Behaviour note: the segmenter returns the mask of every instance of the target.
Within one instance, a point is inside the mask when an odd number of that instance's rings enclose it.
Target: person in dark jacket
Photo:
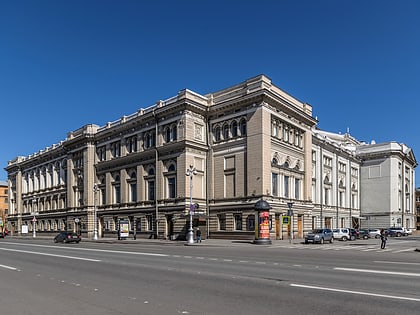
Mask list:
[[[196,234],[196,242],[198,243],[200,242],[201,244],[201,230],[198,228],[197,227]]]
[[[385,249],[387,240],[387,236],[385,231],[382,228],[380,236],[381,240],[381,249]]]

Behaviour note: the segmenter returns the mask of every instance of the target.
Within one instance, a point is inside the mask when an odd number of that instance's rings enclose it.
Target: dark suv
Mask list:
[[[398,237],[403,236],[407,236],[408,234],[405,228],[403,227],[392,227],[388,229],[386,233],[387,233],[388,236],[394,236]]]
[[[326,241],[328,241],[332,244],[334,240],[333,236],[333,232],[332,230],[327,228],[322,228],[324,229],[315,229],[308,233],[305,238],[305,243],[308,244],[309,242],[322,244]]]

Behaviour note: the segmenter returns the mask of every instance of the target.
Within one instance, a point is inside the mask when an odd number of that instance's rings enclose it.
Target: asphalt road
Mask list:
[[[319,245],[291,244],[284,242],[277,242],[270,246],[236,242],[219,244],[215,242],[196,246],[184,246],[179,243],[140,242],[130,243],[106,243],[82,242],[78,244],[54,244],[49,240],[33,239],[0,239],[0,302],[2,313],[12,315],[87,314],[91,315],[124,314],[350,314],[420,314],[420,252],[413,250],[420,247],[418,238],[392,239],[386,251],[381,251],[376,240],[350,242]]]

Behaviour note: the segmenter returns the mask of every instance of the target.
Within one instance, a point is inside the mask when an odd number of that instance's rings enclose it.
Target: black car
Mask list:
[[[359,238],[367,239],[370,238],[369,229],[363,229],[359,230]]]
[[[61,232],[54,237],[54,242],[56,243],[60,242],[67,243],[74,242],[78,243],[81,241],[81,237],[75,233],[71,232]]]
[[[353,228],[349,228],[350,241],[351,239],[352,241],[358,239],[359,237],[359,231]]]

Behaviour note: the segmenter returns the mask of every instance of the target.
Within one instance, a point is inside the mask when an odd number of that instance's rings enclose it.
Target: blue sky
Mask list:
[[[88,1],[0,0],[0,98],[2,137],[0,152],[0,180],[8,178],[4,168],[16,156],[26,156],[65,139],[68,132],[90,123],[102,125],[168,98],[185,88],[204,94],[228,87],[260,74],[266,74],[278,86],[302,101],[310,103],[322,130],[345,133],[348,127],[351,134],[359,140],[382,142],[391,141],[403,142],[412,148],[420,161],[420,146],[418,135],[420,76],[420,0],[346,0],[200,1],[196,0],[148,1]],[[416,187],[420,185],[420,171],[416,171]]]

